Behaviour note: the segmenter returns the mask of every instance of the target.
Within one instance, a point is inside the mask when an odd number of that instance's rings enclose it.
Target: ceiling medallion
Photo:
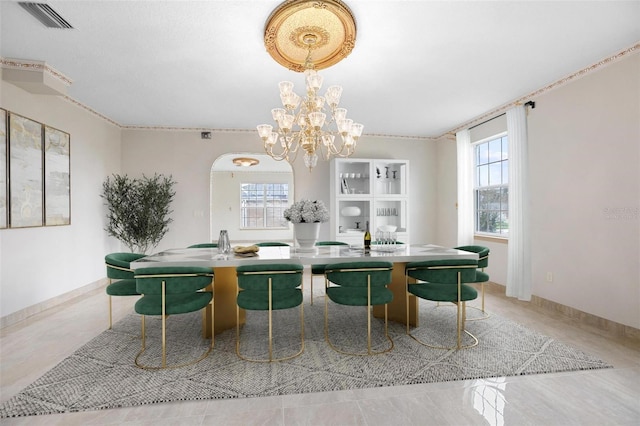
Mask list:
[[[309,44],[306,38],[309,34],[316,39],[313,47],[313,62],[316,70],[323,69],[336,64],[350,54],[355,45],[356,33],[356,21],[351,11],[341,0],[287,0],[275,9],[267,20],[265,27],[264,42],[268,52],[276,62],[293,71],[301,72],[305,71],[305,62],[309,53]]]

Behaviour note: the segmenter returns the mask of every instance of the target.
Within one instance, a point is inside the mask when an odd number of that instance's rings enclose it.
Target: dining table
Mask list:
[[[213,271],[214,313],[215,330],[211,330],[210,323],[211,307],[207,308],[205,320],[203,322],[203,336],[210,337],[212,331],[216,334],[228,329],[236,327],[236,299],[238,291],[236,267],[248,264],[273,264],[277,263],[298,264],[306,266],[344,262],[369,261],[387,261],[393,263],[392,280],[388,287],[393,293],[393,301],[388,304],[388,316],[389,320],[406,324],[407,305],[405,299],[405,267],[407,263],[430,260],[461,259],[478,259],[478,254],[432,244],[373,244],[368,251],[361,246],[318,246],[311,249],[301,249],[294,246],[270,246],[260,247],[256,253],[235,254],[233,249],[228,253],[220,253],[217,248],[179,248],[164,250],[131,262],[131,267],[134,271],[141,268],[183,266],[211,267]],[[417,303],[415,296],[411,296],[409,303],[409,324],[418,326]],[[384,317],[384,307],[375,306],[372,313],[377,317]],[[240,322],[244,323],[245,313],[241,309]]]

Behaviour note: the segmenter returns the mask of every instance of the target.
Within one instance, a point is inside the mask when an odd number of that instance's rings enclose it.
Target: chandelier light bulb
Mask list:
[[[356,141],[362,134],[364,126],[362,124],[358,123],[353,123],[351,126],[351,134]]]
[[[337,123],[339,133],[343,136],[350,134],[351,128],[353,121],[354,120],[348,119],[341,119],[343,120],[338,120]]]
[[[278,122],[280,119],[286,112],[284,109],[280,108],[275,108],[271,110],[273,119],[274,121]]]
[[[262,124],[257,126],[257,128],[259,135],[263,141],[266,141],[269,137],[273,129],[273,126],[266,124]]]
[[[279,83],[280,94],[283,95],[288,94],[293,92],[293,88],[294,86],[292,82],[286,81],[284,81]]]
[[[320,130],[323,126],[326,118],[326,114],[319,112],[315,111],[317,112],[313,112],[308,115],[310,124],[311,124],[316,131]]]
[[[336,121],[344,120],[346,118],[347,110],[348,109],[342,108],[336,108],[334,112],[334,117]]]

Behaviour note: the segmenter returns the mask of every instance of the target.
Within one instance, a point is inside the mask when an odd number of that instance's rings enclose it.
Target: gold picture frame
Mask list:
[[[17,114],[9,112],[9,121],[8,166],[9,186],[9,227],[14,228],[35,227],[44,225],[43,204],[43,124]]]
[[[8,181],[7,172],[7,151],[8,147],[7,142],[7,111],[3,109],[0,109],[0,229],[4,229],[8,227],[7,193],[7,185]]]
[[[46,125],[44,125],[44,197],[45,203],[44,208],[45,222],[45,226],[70,225],[70,134]]]
[[[67,225],[71,224],[70,181],[70,134],[50,126],[4,109],[0,109],[0,229]]]

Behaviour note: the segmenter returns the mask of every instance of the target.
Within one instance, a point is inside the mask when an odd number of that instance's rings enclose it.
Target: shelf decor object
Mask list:
[[[323,80],[317,70],[333,65],[349,55],[355,45],[356,31],[355,19],[350,9],[340,0],[288,0],[278,6],[267,19],[265,28],[264,41],[268,52],[277,62],[293,71],[305,73],[305,89],[303,98],[293,91],[294,84],[288,80],[279,83],[282,108],[273,108],[270,113],[277,126],[262,123],[256,127],[267,154],[276,160],[286,160],[293,164],[300,150],[304,151],[304,164],[311,171],[317,164],[319,155],[328,160],[332,157],[350,157],[355,151],[356,145],[363,131],[363,125],[346,118],[347,110],[339,106],[343,87],[335,85],[329,86],[324,97],[319,94]]]
[[[348,206],[342,208],[341,211],[342,216],[353,217],[360,216],[361,214],[361,210],[359,207],[355,206]]]

